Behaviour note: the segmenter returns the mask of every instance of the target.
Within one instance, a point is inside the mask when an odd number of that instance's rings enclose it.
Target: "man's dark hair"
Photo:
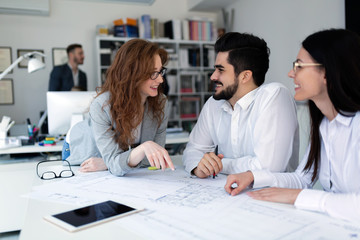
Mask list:
[[[238,76],[242,71],[247,70],[252,71],[254,82],[258,87],[263,84],[265,80],[265,75],[269,67],[269,60],[270,50],[267,46],[267,43],[262,39],[251,34],[234,32],[230,32],[223,35],[216,41],[215,45],[215,49],[216,53],[223,52],[229,52],[228,59],[228,63],[234,67],[235,75]]]
[[[74,49],[78,48],[82,48],[82,45],[78,44],[72,44],[68,46],[67,49],[67,54],[68,54],[74,50]]]

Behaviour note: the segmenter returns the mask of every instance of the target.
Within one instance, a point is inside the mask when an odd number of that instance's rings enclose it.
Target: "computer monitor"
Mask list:
[[[84,116],[84,114],[88,113],[90,104],[96,95],[96,91],[86,91],[88,92],[80,91],[48,91],[47,94],[47,105],[48,125],[49,135],[55,136],[60,135],[66,134],[72,125],[71,124],[72,122],[82,120],[78,118]]]

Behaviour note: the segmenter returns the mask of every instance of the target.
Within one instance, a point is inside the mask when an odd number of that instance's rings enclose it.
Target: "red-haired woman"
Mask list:
[[[169,167],[174,170],[174,166],[167,152],[164,148],[166,135],[166,130],[168,118],[167,103],[166,99],[162,92],[163,77],[167,71],[163,66],[167,60],[167,52],[153,43],[139,39],[134,39],[127,42],[119,49],[113,62],[107,72],[106,81],[91,104],[89,112],[89,118],[75,125],[68,133],[63,150],[63,159],[67,160],[72,164],[81,164],[81,172],[96,171],[109,169],[112,174],[122,176],[135,167],[150,165],[164,169]]]

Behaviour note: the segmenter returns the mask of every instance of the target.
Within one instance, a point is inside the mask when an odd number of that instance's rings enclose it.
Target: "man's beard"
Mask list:
[[[83,59],[79,58],[75,58],[74,61],[75,63],[79,65],[83,64]]]
[[[226,88],[217,94],[214,93],[213,98],[216,100],[228,100],[232,98],[236,92],[238,88],[239,83],[238,79],[234,79],[234,84],[231,85]],[[215,84],[219,83],[222,84],[218,81],[215,81]]]

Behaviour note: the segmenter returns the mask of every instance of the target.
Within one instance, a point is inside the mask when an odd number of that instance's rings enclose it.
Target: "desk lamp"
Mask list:
[[[34,57],[34,55],[39,55],[45,57],[45,55],[41,53],[37,52],[30,52],[21,56],[8,67],[4,72],[0,74],[0,80],[5,77],[5,75],[9,72],[20,62],[24,59],[29,59],[28,64],[28,73],[31,73],[36,71],[45,67],[45,64]]]

